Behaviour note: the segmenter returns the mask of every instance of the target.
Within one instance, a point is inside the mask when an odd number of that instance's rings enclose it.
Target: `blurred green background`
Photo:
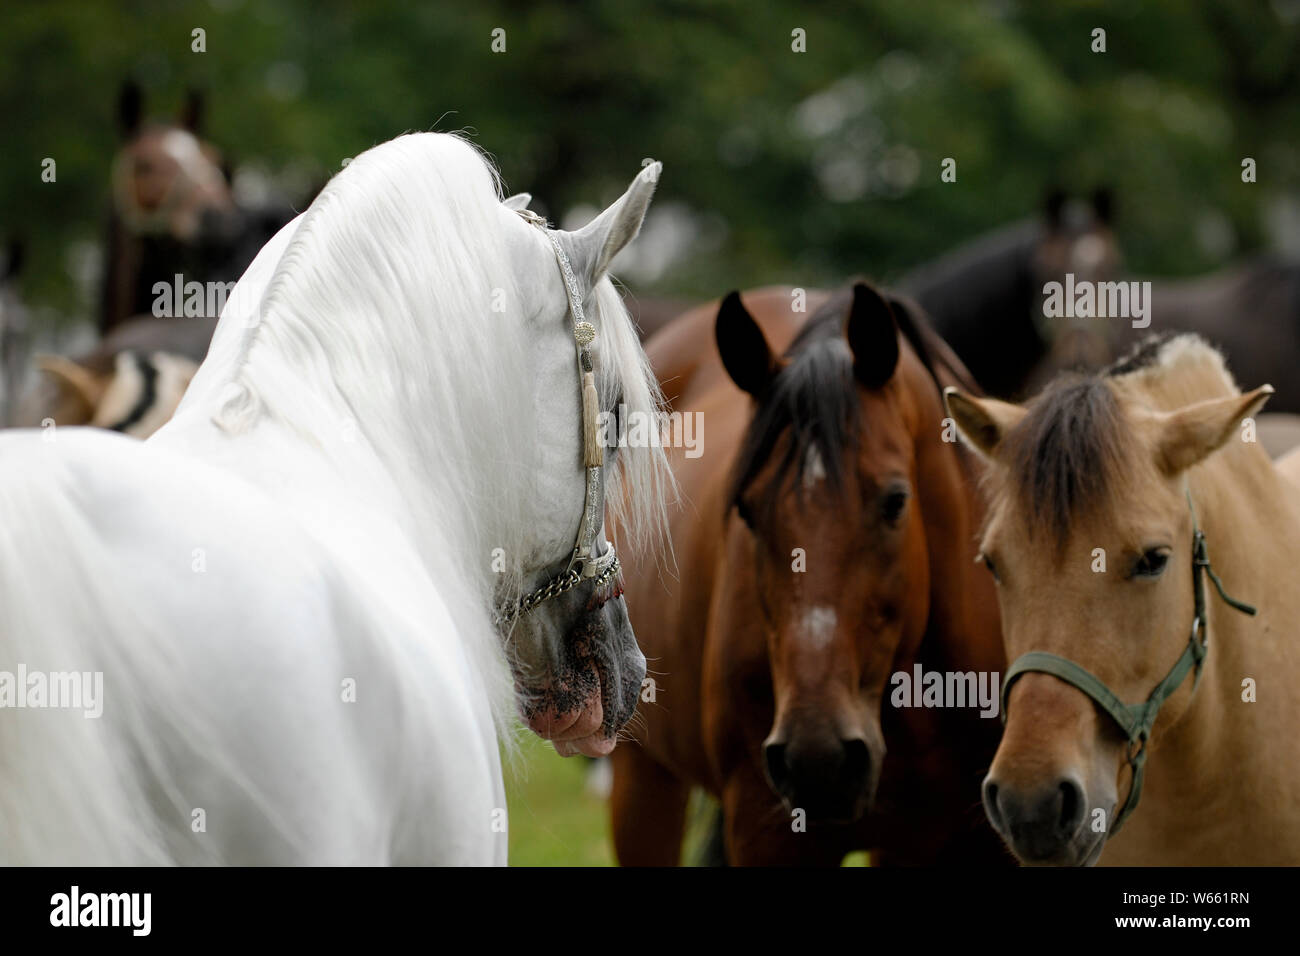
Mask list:
[[[1116,188],[1121,246],[1135,272],[1196,273],[1245,251],[1273,247],[1300,253],[1300,99],[1300,0],[1127,0],[1115,3],[942,0],[834,4],[817,13],[792,3],[622,1],[445,3],[212,0],[204,2],[8,3],[0,17],[0,104],[7,134],[0,155],[0,232],[23,236],[30,250],[23,292],[52,318],[86,313],[85,290],[103,232],[117,90],[128,75],[145,86],[150,116],[174,116],[189,86],[207,91],[207,134],[240,169],[260,171],[298,202],[345,158],[405,130],[468,130],[495,156],[510,188],[531,191],[553,220],[613,199],[648,155],[666,162],[651,240],[625,279],[638,292],[706,298],[733,287],[778,281],[812,285],[859,273],[887,279],[979,232],[1035,211],[1049,184],[1081,193],[1101,184]],[[1259,183],[1242,184],[1239,163],[1247,155],[1259,161]],[[957,159],[958,182],[940,183],[940,161]],[[39,180],[45,156],[58,162],[57,184]],[[806,30],[807,53],[791,52],[793,29]],[[1095,27],[1106,29],[1107,52],[1090,51]],[[190,51],[194,28],[206,30],[206,53]],[[505,29],[506,52],[490,49],[495,28]]]
[[[689,299],[768,282],[816,285],[859,273],[887,280],[978,233],[1035,212],[1053,184],[1080,195],[1104,185],[1116,192],[1119,240],[1131,271],[1190,275],[1263,248],[1300,256],[1300,0],[1126,0],[1122,2],[922,0],[828,4],[821,13],[793,3],[612,1],[443,3],[252,0],[7,3],[0,15],[0,235],[23,238],[29,251],[20,286],[40,322],[58,326],[90,317],[106,216],[118,88],[130,77],[145,87],[147,115],[173,117],[191,87],[207,95],[206,137],[226,153],[247,189],[270,187],[300,205],[344,159],[406,130],[467,130],[495,159],[510,189],[532,191],[535,208],[562,224],[614,199],[650,155],[666,165],[638,256],[622,277],[636,292]],[[604,804],[585,790],[586,763],[561,760],[542,742],[528,738],[510,783],[512,860],[519,864],[610,862]],[[1241,160],[1257,159],[1259,182],[1242,184]],[[957,182],[939,181],[944,157],[957,159]],[[40,181],[44,158],[57,161],[57,183]],[[1092,52],[1094,28],[1106,30],[1106,53]],[[806,53],[791,50],[795,29],[806,31]],[[195,28],[205,30],[206,52],[191,51]],[[491,50],[497,28],[505,31],[505,53]]]

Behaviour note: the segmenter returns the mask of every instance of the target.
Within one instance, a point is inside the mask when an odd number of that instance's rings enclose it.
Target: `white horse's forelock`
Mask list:
[[[502,740],[514,719],[514,690],[488,610],[495,601],[522,594],[534,471],[525,451],[554,438],[538,434],[534,401],[528,389],[528,348],[501,339],[505,317],[527,315],[534,304],[524,301],[510,266],[502,231],[499,176],[478,150],[456,135],[427,133],[402,136],[359,155],[330,182],[300,221],[269,276],[252,267],[223,314],[223,325],[244,325],[229,372],[203,382],[223,389],[213,420],[229,434],[241,433],[265,417],[329,453],[347,454],[352,443],[364,443],[378,457],[409,515],[411,537],[439,588],[484,678]],[[597,283],[586,306],[599,331],[600,390],[605,408],[621,400],[628,410],[654,413],[662,398],[620,296],[606,276]],[[662,540],[665,523],[664,493],[672,482],[662,450],[655,445],[620,450],[617,469],[611,469],[610,508],[626,533],[637,541]],[[490,573],[494,552],[506,556],[505,576]],[[356,438],[338,441],[350,429]]]

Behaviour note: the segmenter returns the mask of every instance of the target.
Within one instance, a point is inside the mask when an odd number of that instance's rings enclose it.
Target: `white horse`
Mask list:
[[[638,233],[660,166],[644,168],[625,195],[580,232],[553,232],[500,197],[493,170],[473,147],[450,134],[403,135],[356,158],[258,256],[227,303],[210,352],[173,421],[146,443],[91,429],[20,431],[0,435],[0,862],[54,864],[504,863],[507,849],[500,751],[517,708],[563,752],[606,753],[633,710],[645,671],[618,588],[617,564],[596,509],[606,470],[619,486],[611,504],[629,534],[655,533],[662,520],[665,467],[659,448],[619,449],[617,468],[589,467],[583,400],[653,414],[660,400],[630,321],[606,273],[612,257]],[[572,307],[560,263],[572,264]]]

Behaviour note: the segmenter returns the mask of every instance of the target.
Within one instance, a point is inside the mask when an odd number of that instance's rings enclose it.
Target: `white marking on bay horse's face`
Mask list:
[[[808,449],[804,463],[802,485],[805,490],[810,490],[826,479],[826,471],[822,457],[816,446],[812,445]]]
[[[829,646],[834,636],[837,624],[837,615],[834,608],[826,605],[816,605],[806,609],[803,615],[802,628],[809,644],[818,650]]]

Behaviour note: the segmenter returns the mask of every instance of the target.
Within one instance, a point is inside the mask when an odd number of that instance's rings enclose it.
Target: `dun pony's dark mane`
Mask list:
[[[1130,436],[1114,394],[1103,376],[1066,376],[1055,381],[1031,404],[1025,417],[1004,439],[1017,499],[1028,504],[1032,527],[1046,527],[1060,548],[1065,545],[1074,516],[1093,512],[1111,498],[1114,473],[1124,460]]]

